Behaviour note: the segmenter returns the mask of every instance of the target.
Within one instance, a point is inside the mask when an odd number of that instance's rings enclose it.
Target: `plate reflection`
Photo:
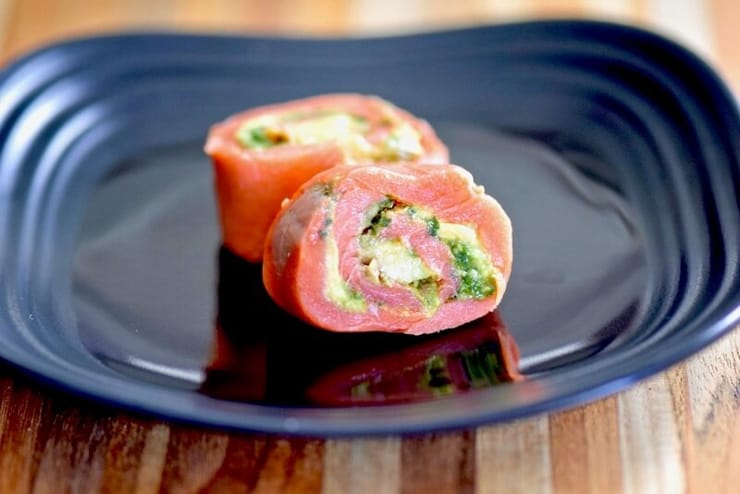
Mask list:
[[[523,379],[517,370],[519,354],[516,344],[496,311],[461,327],[431,335],[419,336],[385,333],[336,333],[315,328],[286,313],[275,305],[264,290],[261,279],[261,265],[248,263],[222,247],[219,253],[218,309],[212,353],[201,392],[223,399],[276,405],[353,406],[404,403],[431,399]]]

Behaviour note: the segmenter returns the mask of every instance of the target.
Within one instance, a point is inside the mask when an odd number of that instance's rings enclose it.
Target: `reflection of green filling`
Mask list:
[[[492,344],[488,344],[472,350],[460,352],[460,357],[462,364],[469,379],[470,384],[472,388],[484,387],[501,382],[499,375],[502,369],[497,353],[498,347]]]
[[[446,360],[443,356],[437,355],[433,355],[424,362],[425,367],[424,372],[421,377],[420,390],[428,390],[437,395],[444,395],[454,393],[456,389],[450,376]]]
[[[357,399],[364,398],[368,398],[371,396],[370,387],[370,381],[366,380],[352,386],[350,391],[351,397]]]

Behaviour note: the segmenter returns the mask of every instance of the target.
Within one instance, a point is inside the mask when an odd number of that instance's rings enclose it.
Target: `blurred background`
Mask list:
[[[627,23],[651,29],[673,38],[695,50],[721,71],[737,92],[740,87],[740,3],[736,0],[406,0],[121,0],[0,0],[0,62],[5,62],[31,49],[66,38],[123,30],[180,30],[292,36],[374,36],[539,18],[584,17]]]

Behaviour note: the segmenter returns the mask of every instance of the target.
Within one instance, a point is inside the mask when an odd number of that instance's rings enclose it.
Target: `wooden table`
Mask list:
[[[576,409],[512,423],[442,434],[349,440],[300,439],[257,434],[230,434],[135,417],[109,409],[96,409],[76,404],[74,399],[27,381],[9,366],[0,366],[0,493],[187,492],[328,492],[332,493],[459,492],[639,492],[740,492],[740,328],[687,361],[624,392]],[[130,28],[173,28],[240,32],[336,35],[412,31],[540,16],[587,16],[628,22],[653,28],[688,44],[711,61],[736,90],[740,90],[740,3],[730,0],[541,0],[502,0],[407,2],[360,0],[346,3],[339,0],[270,1],[120,0],[84,1],[0,0],[0,52],[3,61],[40,45],[70,36]]]

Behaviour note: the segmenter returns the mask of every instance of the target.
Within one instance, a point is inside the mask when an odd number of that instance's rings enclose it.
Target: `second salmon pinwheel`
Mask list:
[[[317,173],[332,166],[404,161],[431,163],[446,163],[449,159],[447,148],[437,136],[429,123],[379,97],[352,93],[317,96],[254,108],[234,115],[210,128],[204,151],[212,158],[215,179],[219,213],[224,246],[251,262],[260,262],[266,233],[283,200],[291,196],[300,185]]]

